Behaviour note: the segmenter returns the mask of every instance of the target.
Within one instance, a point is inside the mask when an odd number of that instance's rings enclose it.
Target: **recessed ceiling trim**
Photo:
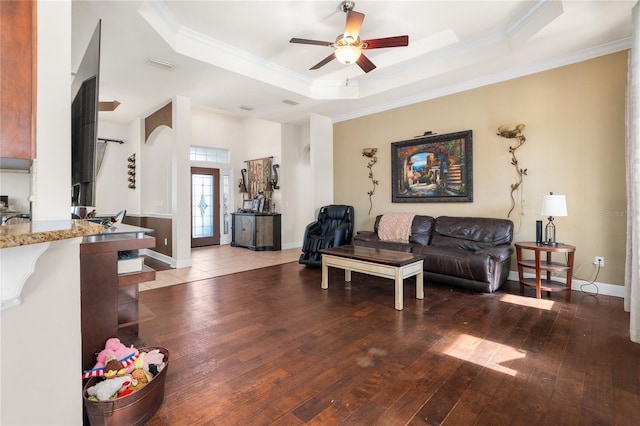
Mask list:
[[[510,23],[506,30],[508,37],[512,39],[512,43],[523,43],[564,13],[563,5],[561,0],[543,0],[541,1],[533,2],[530,7],[526,9]]]
[[[300,95],[314,99],[358,99],[357,89],[352,86],[346,87],[343,80],[322,80],[322,85],[317,84],[319,80],[311,79],[272,62],[266,61],[256,56],[206,36],[181,25],[168,8],[161,2],[144,2],[138,12],[161,37],[178,53],[277,87],[288,90]]]

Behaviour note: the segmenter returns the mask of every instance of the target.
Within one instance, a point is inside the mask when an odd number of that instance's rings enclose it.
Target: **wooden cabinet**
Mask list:
[[[9,168],[28,169],[35,154],[36,81],[37,72],[36,63],[37,58],[36,43],[36,1],[25,1],[0,1],[0,26],[3,30],[0,36],[0,109],[0,157],[4,167]]]
[[[118,337],[127,345],[134,344],[138,333],[138,324],[155,318],[154,314],[138,300],[138,283],[155,280],[155,271],[145,266],[141,272],[118,274],[118,251],[152,248],[156,245],[154,237],[134,233],[86,237],[80,247],[81,287],[82,368],[89,369],[95,364],[96,353],[103,349],[107,338]]]
[[[232,213],[232,246],[246,247],[252,250],[262,251],[263,250],[281,250],[281,214],[241,213]]]

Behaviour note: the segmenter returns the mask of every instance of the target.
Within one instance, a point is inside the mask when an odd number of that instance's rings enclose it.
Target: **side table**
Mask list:
[[[570,302],[571,294],[571,287],[575,247],[573,246],[559,243],[554,246],[539,244],[535,242],[520,242],[515,243],[520,289],[520,293],[524,295],[524,286],[532,287],[536,289],[536,298],[541,299],[541,291],[546,291],[550,294],[551,291],[566,291],[566,300]],[[551,272],[566,272],[565,283],[551,279]],[[567,258],[566,262],[556,262],[552,261],[552,253],[565,253]],[[534,259],[523,259],[522,250],[530,250],[534,251]],[[535,278],[524,278],[524,268],[535,270]],[[541,277],[544,270],[546,273],[546,278]],[[542,259],[543,253],[546,253],[546,259]]]

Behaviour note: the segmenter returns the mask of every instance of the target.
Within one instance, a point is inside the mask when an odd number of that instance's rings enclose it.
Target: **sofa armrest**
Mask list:
[[[375,232],[371,231],[358,231],[356,235],[354,236],[354,240],[369,242],[376,242],[380,241],[380,240],[378,236]]]
[[[319,233],[321,229],[321,227],[318,221],[316,221],[309,223],[305,228],[303,240],[303,241],[307,241],[306,240],[309,235],[315,235]]]
[[[349,242],[349,234],[350,224],[344,223],[335,228],[334,234],[334,239],[333,246],[335,247],[350,243]]]
[[[499,261],[503,261],[511,257],[514,251],[513,247],[509,245],[499,245],[501,246],[490,247],[484,248],[476,251],[475,254],[486,254]]]

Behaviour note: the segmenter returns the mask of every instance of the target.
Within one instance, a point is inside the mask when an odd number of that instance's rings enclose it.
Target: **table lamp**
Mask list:
[[[544,244],[550,246],[557,246],[556,237],[556,229],[553,221],[555,216],[567,216],[566,198],[565,195],[554,195],[552,191],[549,195],[544,195],[541,202],[540,215],[544,216],[548,216],[548,222],[545,228],[545,237]]]

